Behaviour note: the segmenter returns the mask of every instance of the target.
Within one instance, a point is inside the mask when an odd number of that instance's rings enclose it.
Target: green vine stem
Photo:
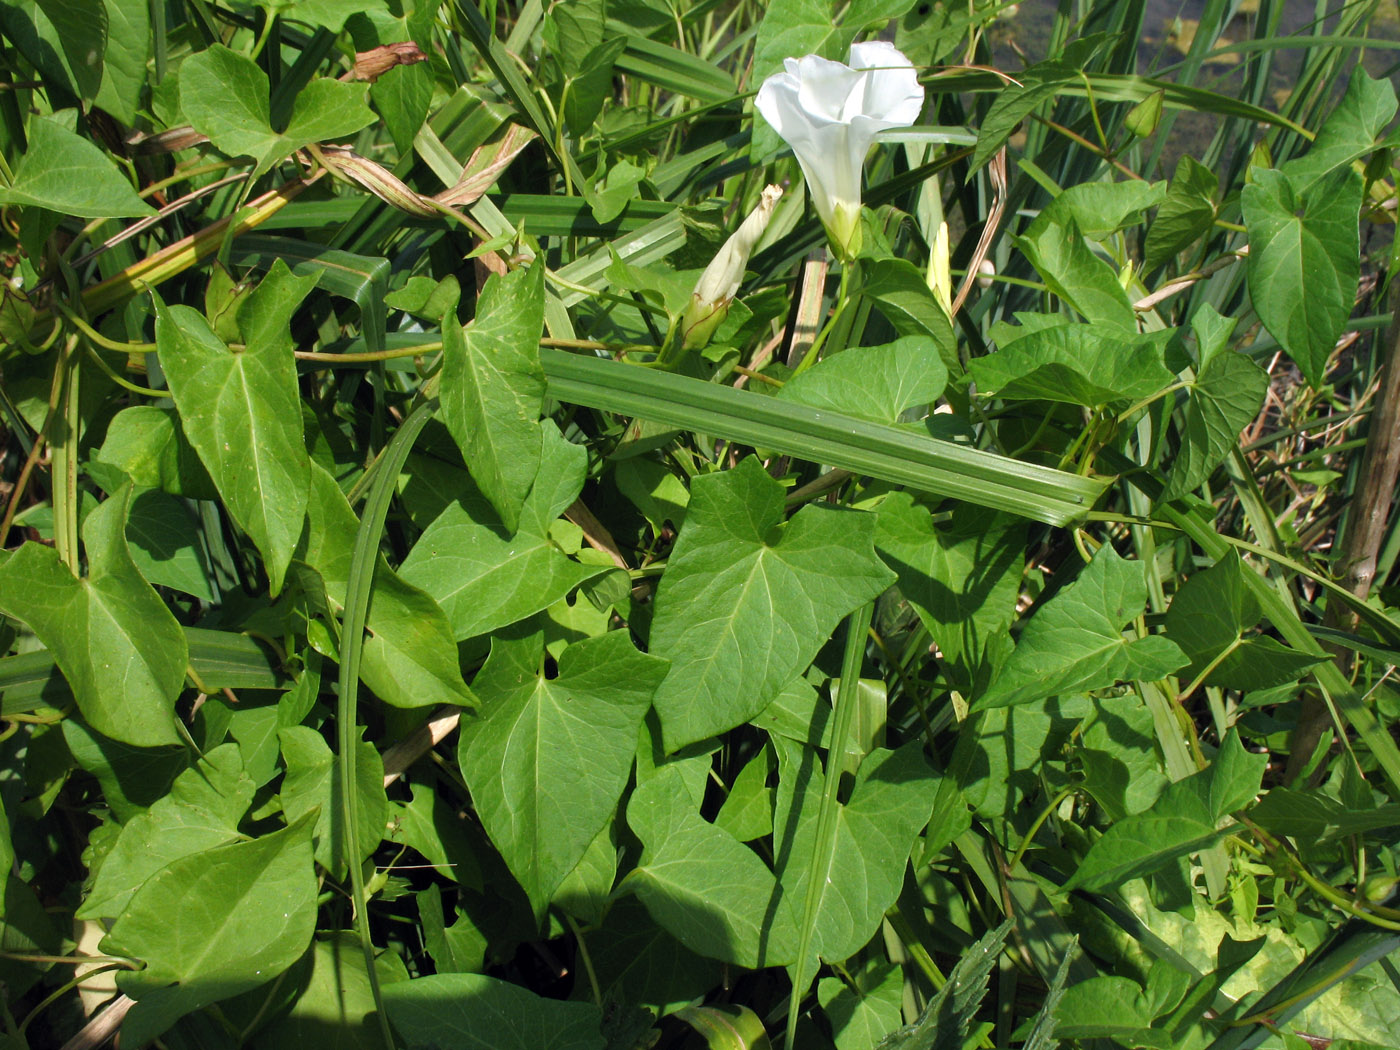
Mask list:
[[[1041,812],[1022,840],[1011,860],[1004,869],[1008,876],[1019,866],[1027,849],[1045,822],[1067,797],[1073,794],[1076,789],[1074,786],[1067,786],[1058,792],[1048,805]]]

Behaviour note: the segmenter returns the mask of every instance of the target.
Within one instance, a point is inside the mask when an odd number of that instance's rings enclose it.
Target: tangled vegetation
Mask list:
[[[1400,1020],[1400,777],[1395,482],[1400,453],[1400,380],[1390,368],[1397,99],[1377,2],[1353,2],[1286,32],[1281,2],[1209,3],[1167,43],[1144,2],[1066,1],[1032,40],[1033,10],[977,0],[0,0],[0,240],[8,281],[0,291],[0,971],[3,1048],[120,1047],[609,1050],[689,1047],[836,1050],[1387,1047]]]

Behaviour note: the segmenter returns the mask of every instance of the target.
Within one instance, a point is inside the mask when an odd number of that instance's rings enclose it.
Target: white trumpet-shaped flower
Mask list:
[[[755,106],[792,149],[802,169],[816,209],[839,256],[850,260],[859,248],[862,164],[876,135],[882,130],[911,126],[919,117],[925,93],[909,60],[890,43],[877,41],[851,45],[849,66],[814,55],[785,60],[785,70],[766,78],[757,95]]]

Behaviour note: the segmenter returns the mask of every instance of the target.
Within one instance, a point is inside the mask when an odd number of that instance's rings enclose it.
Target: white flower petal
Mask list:
[[[810,119],[818,121],[847,122],[846,110],[849,97],[858,93],[865,74],[841,63],[828,60],[815,55],[808,55],[799,61],[799,96],[802,107]]]
[[[925,97],[912,64],[892,44],[877,41],[852,45],[849,66],[814,55],[785,60],[785,71],[765,79],[756,99],[757,109],[793,150],[804,173],[814,205],[839,253],[849,258],[857,233],[863,163],[876,134],[887,128],[908,126],[917,120]]]
[[[882,41],[852,44],[851,66],[867,74],[856,112],[872,120],[880,121],[882,127],[906,127],[917,121],[924,102],[924,89],[918,82],[916,70],[906,57],[890,44]]]
[[[804,113],[799,99],[800,83],[795,73],[787,72],[773,75],[766,79],[760,88],[755,99],[755,106],[765,119],[790,146],[795,140],[806,138],[813,121]]]
[[[848,65],[855,70],[883,70],[904,69],[912,72],[915,68],[908,58],[891,43],[879,40],[853,43],[850,48]]]

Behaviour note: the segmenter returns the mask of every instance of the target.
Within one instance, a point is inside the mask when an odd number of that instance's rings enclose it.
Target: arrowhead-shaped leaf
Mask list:
[[[490,278],[478,298],[476,318],[464,328],[448,316],[443,326],[443,358],[441,388],[442,417],[461,450],[475,482],[511,533],[520,523],[521,509],[543,458],[540,417],[546,385],[538,348],[544,313],[543,265],[537,265]]]
[[[667,752],[736,726],[757,715],[812,660],[846,613],[879,595],[895,578],[874,554],[874,515],[807,506],[783,525],[783,490],[751,456],[734,469],[695,480],[686,520],[659,589],[650,639],[651,652],[671,660],[671,670],[655,699]]]
[[[986,511],[969,508],[970,513],[956,512],[948,527],[934,528],[929,510],[916,504],[907,492],[893,492],[878,506],[877,550],[888,565],[897,572],[899,592],[914,609],[943,654],[948,671],[958,676],[959,689],[969,690],[990,639],[1006,632],[1014,619],[1023,563],[1024,528],[1012,519],[989,521]]]
[[[105,0],[108,17],[106,47],[102,69],[102,82],[95,100],[96,105],[106,110],[125,124],[135,124],[142,89],[146,84],[147,66],[152,46],[149,4],[143,0]]]
[[[1248,803],[1258,792],[1268,756],[1245,754],[1233,730],[1226,738],[1210,767],[1169,785],[1148,810],[1118,820],[1095,842],[1064,888],[1109,889],[1152,872],[1171,861],[1209,847],[1230,829],[1217,829],[1223,817]]]
[[[1259,793],[1264,773],[1269,761],[1267,753],[1246,752],[1239,738],[1238,730],[1231,728],[1226,734],[1209,766],[1208,790],[1205,796],[1209,812],[1217,822],[1226,816],[1249,805]]]
[[[957,340],[951,320],[928,285],[925,275],[907,259],[869,259],[861,273],[865,281],[861,294],[870,299],[899,335],[930,340],[946,370],[961,373],[963,369],[958,357]]]
[[[630,773],[643,717],[666,670],[665,661],[636,651],[626,631],[615,631],[568,646],[560,659],[557,679],[542,678],[543,636],[537,633],[519,641],[496,638],[490,658],[473,685],[484,706],[482,719],[463,731],[458,758],[482,824],[531,900],[537,919],[542,918],[552,896],[614,814]]]
[[[140,574],[130,556],[123,530],[132,492],[128,487],[90,513],[82,529],[90,573],[84,580],[74,577],[52,548],[28,542],[0,566],[0,610],[26,623],[49,649],[71,687],[84,718],[99,733],[138,748],[180,743],[174,724],[174,704],[184,681],[188,655],[185,635],[169,610]]]
[[[446,616],[431,597],[396,574],[381,556],[376,566],[360,677],[381,699],[396,706],[409,708],[441,703],[470,704],[474,701],[462,678],[456,645]],[[358,521],[334,479],[316,463],[312,465],[307,530],[298,555],[319,573],[328,599],[337,613],[343,609]]]
[[[774,790],[767,786],[771,756],[766,748],[749,760],[735,779],[714,821],[715,825],[728,832],[741,842],[748,842],[772,834],[773,827]]]
[[[249,156],[255,159],[254,179],[269,170],[274,164],[306,145],[353,134],[376,119],[364,100],[364,86],[323,78],[312,80],[298,94],[286,130],[279,133],[271,127],[268,75],[251,59],[218,43],[187,58],[180,68],[180,105],[188,121],[222,151],[232,156]]]
[[[1167,634],[1190,659],[1189,675],[1193,679],[1210,667],[1205,684],[1244,690],[1260,690],[1296,680],[1324,659],[1292,649],[1268,636],[1246,637],[1263,615],[1247,586],[1242,574],[1250,571],[1232,549],[1217,565],[1193,575],[1178,590],[1167,613]]]
[[[96,63],[79,63],[86,68],[73,70],[69,55],[72,45],[65,46],[64,32],[70,29],[61,9],[54,12],[60,24],[56,26],[48,11],[49,3],[42,4],[34,0],[9,0],[0,5],[0,23],[9,44],[32,66],[41,79],[53,109],[72,107],[85,98],[91,98],[90,90],[96,87],[95,77],[101,74],[100,51]],[[66,5],[60,0],[54,7],[60,9]]]
[[[286,819],[294,823],[308,813],[315,813],[313,836],[315,858],[321,866],[333,872],[341,867],[345,829],[343,818],[345,810],[337,766],[339,760],[319,733],[305,725],[279,729],[278,738],[287,773],[279,791]],[[385,834],[385,814],[388,806],[383,781],[384,775],[382,758],[372,743],[359,741],[356,765],[358,803],[357,856],[362,859],[374,851]]]
[[[1031,331],[1002,346],[997,353],[971,361],[969,368],[980,394],[1009,399],[1041,399],[1095,407],[1147,397],[1171,384],[1176,378],[1163,364],[1168,332],[1140,336],[1111,326],[1069,323]]]
[[[370,85],[370,94],[375,108],[382,118],[401,157],[411,153],[413,141],[428,115],[434,89],[434,76],[429,62],[395,66]],[[442,317],[443,311],[439,310],[432,314],[435,319]]]
[[[863,759],[848,801],[837,807],[835,842],[829,856],[813,857],[825,779],[815,753],[784,742],[779,746],[780,772],[777,810],[774,823],[777,841],[783,843],[778,872],[784,895],[798,906],[805,902],[809,882],[816,877],[821,887],[811,938],[811,950],[832,963],[848,958],[868,942],[900,892],[911,850],[920,830],[927,824],[939,781],[922,754],[922,741],[914,741],[895,752],[876,748]]]
[[[1327,361],[1352,312],[1360,269],[1358,220],[1362,190],[1362,178],[1348,167],[1318,182],[1299,198],[1286,175],[1274,170],[1256,170],[1253,181],[1241,190],[1240,201],[1251,245],[1246,267],[1250,296],[1262,322],[1315,387],[1322,383]]]
[[[469,836],[466,830],[471,824],[453,800],[435,792],[431,784],[423,784],[410,791],[410,800],[392,803],[390,809],[390,833],[387,837],[393,841],[412,847],[433,865],[438,874],[463,886],[479,891],[483,889],[483,877],[477,856],[480,846],[479,837]]]
[[[1071,219],[1063,222],[1049,222],[1033,225],[1026,234],[1015,238],[1015,242],[1055,295],[1066,302],[1091,323],[1109,325],[1131,333],[1136,330],[1135,316],[1131,302],[1112,267],[1090,249],[1076,223]]]
[[[584,565],[567,557],[548,537],[549,527],[580,493],[587,473],[587,451],[567,441],[551,422],[542,426],[542,457],[537,474],[522,507],[518,531],[513,534],[503,526],[494,508],[478,492],[464,491],[427,528],[401,567],[403,579],[430,594],[446,613],[457,640],[477,636],[518,621],[554,604],[583,582],[607,570],[594,565]]]
[[[168,307],[156,298],[158,352],[186,434],[235,520],[250,536],[263,554],[273,594],[280,590],[285,571],[302,532],[310,482],[310,461],[304,448],[301,407],[288,328],[292,312],[315,283],[315,278],[296,279],[279,261],[244,306],[246,348],[234,353],[212,330],[202,314],[182,304]]]
[[[125,971],[117,978],[120,989],[138,1001],[123,1022],[123,1038],[141,1046],[166,1030],[179,1018],[206,1005],[254,989],[281,974],[306,952],[315,928],[318,885],[313,866],[310,819],[253,840],[221,846],[174,860],[142,885],[101,945],[103,951],[143,961],[147,966],[141,971]]]
[[[1397,112],[1397,99],[1394,86],[1388,80],[1371,78],[1363,67],[1358,66],[1353,72],[1345,95],[1340,103],[1320,124],[1317,137],[1304,155],[1285,164],[1282,169],[1296,192],[1305,192],[1315,182],[1336,169],[1370,153]]]
[[[1168,188],[1167,194],[1148,229],[1144,244],[1144,271],[1150,272],[1194,243],[1212,228],[1216,214],[1214,199],[1219,187],[1216,174],[1188,155],[1184,155],[1179,161]]]
[[[749,968],[790,964],[797,952],[796,924],[789,897],[780,896],[773,874],[758,856],[727,833],[704,820],[695,809],[679,768],[666,764],[635,790],[627,806],[627,823],[645,847],[640,863],[622,883],[633,889],[654,920],[691,951]]]
[[[40,116],[33,119],[28,125],[28,147],[16,163],[12,184],[0,188],[0,203],[43,207],[59,213],[84,218],[142,217],[153,213],[153,209],[139,197],[107,157],[97,146],[64,127],[54,119]]]
[[[244,770],[237,744],[228,743],[208,752],[197,766],[186,770],[177,777],[168,795],[156,801],[149,810],[132,818],[122,828],[116,842],[102,863],[92,890],[78,911],[78,918],[121,916],[135,893],[154,874],[177,859],[241,839],[237,826],[252,803],[255,786]]]
[[[1143,212],[1162,201],[1167,193],[1167,184],[1134,179],[1117,182],[1091,181],[1066,188],[1040,212],[1027,230],[1028,236],[1034,237],[1039,228],[1050,224],[1073,222],[1078,231],[1091,241],[1101,243],[1120,230],[1139,221]]]
[[[37,0],[37,5],[53,25],[76,86],[84,99],[89,100],[95,96],[103,76],[103,60],[106,50],[108,31],[108,15],[106,3],[101,0],[94,4],[91,0]]]
[[[851,348],[819,362],[816,366],[786,382],[777,397],[818,408],[827,408],[874,422],[896,423],[904,410],[916,405],[927,405],[941,395],[947,380],[947,370],[935,349],[926,338],[907,337],[885,346]]]
[[[136,747],[116,741],[96,732],[81,719],[65,719],[60,723],[64,744],[76,765],[96,778],[113,817],[120,823],[125,823],[146,810],[167,793],[176,777],[190,765],[190,754],[185,746],[167,746],[156,748]]]
[[[1104,688],[1126,680],[1156,680],[1186,664],[1185,654],[1169,639],[1155,635],[1133,640],[1124,636],[1123,626],[1143,612],[1148,597],[1143,565],[1120,558],[1106,543],[1074,582],[1066,586],[1029,619],[1014,650],[988,690],[972,705],[975,710],[1028,702],[1063,693]]]
[[[109,423],[103,445],[92,457],[101,464],[116,467],[128,476],[138,488],[157,488],[172,495],[198,499],[216,499],[217,493],[198,457],[181,430],[178,414],[168,406],[134,405],[121,410]]]
[[[1168,632],[1191,660],[1195,671],[1199,671],[1258,622],[1262,612],[1239,574],[1245,569],[1232,549],[1220,562],[1208,569],[1195,573],[1177,592],[1168,613]]]
[[[1235,320],[1223,318],[1207,303],[1197,310],[1191,321],[1198,345],[1199,365],[1183,414],[1183,442],[1161,498],[1165,500],[1177,498],[1198,488],[1238,442],[1241,430],[1256,417],[1268,386],[1268,375],[1249,357],[1230,348],[1228,342]]]
[[[836,1050],[868,1050],[901,1024],[904,981],[900,968],[893,964],[881,964],[861,975],[855,990],[840,978],[824,978],[818,984],[818,999],[832,1026]]]
[[[200,598],[212,604],[216,599],[204,561],[202,541],[187,504],[164,492],[154,489],[143,489],[133,498],[125,530],[131,556],[139,571],[151,584],[166,586]]]

